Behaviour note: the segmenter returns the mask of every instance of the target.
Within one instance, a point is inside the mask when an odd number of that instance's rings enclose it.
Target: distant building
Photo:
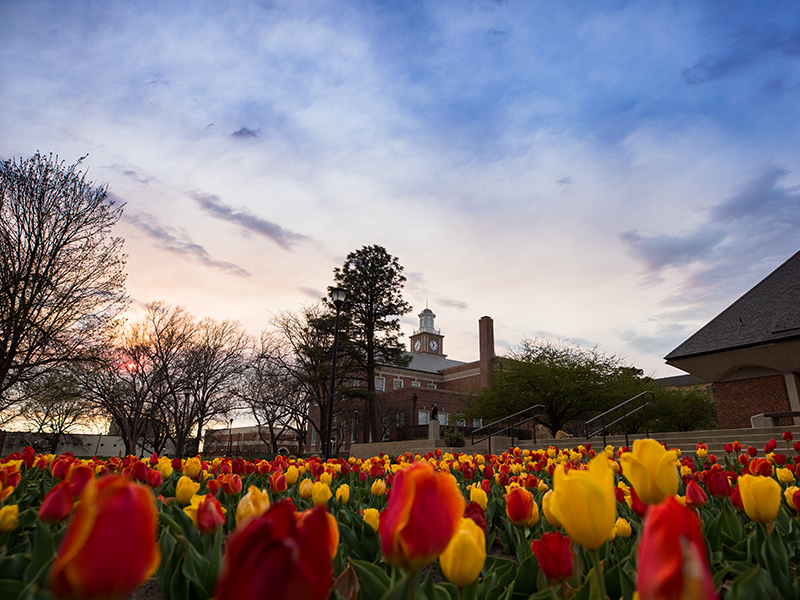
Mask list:
[[[750,417],[757,414],[800,411],[800,258],[798,252],[665,357],[667,363],[711,383],[719,428],[751,427]],[[800,424],[799,418],[782,418],[781,425]]]
[[[267,454],[272,452],[270,442],[269,429],[256,426],[241,427],[207,430],[204,437],[203,456],[241,456],[245,457],[257,454]],[[291,430],[278,429],[278,451],[287,455],[298,453],[298,444],[297,435]]]
[[[381,365],[375,371],[375,386],[379,408],[383,419],[383,440],[396,440],[415,435],[415,427],[427,429],[432,405],[437,404],[440,424],[444,426],[480,427],[483,422],[479,419],[466,423],[461,418],[470,395],[487,386],[495,363],[493,320],[486,315],[479,320],[479,360],[470,362],[449,359],[444,352],[444,335],[434,325],[435,314],[427,307],[419,314],[420,326],[410,337],[409,365],[405,367]],[[348,451],[351,443],[377,441],[363,438],[365,408],[361,406],[335,418],[333,433],[336,447],[341,451]],[[319,452],[324,449],[314,427],[310,426],[306,441],[308,451]],[[310,409],[314,419],[319,417],[319,408],[313,405]]]

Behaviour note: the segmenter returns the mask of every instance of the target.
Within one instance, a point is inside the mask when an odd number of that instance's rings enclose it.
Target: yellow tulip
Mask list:
[[[616,518],[616,502],[614,492],[614,473],[609,467],[607,458],[604,454],[596,457],[589,463],[587,470],[572,469],[567,473],[561,464],[555,469],[553,481],[553,494],[549,502],[549,508],[552,514],[576,543],[590,550],[600,548],[611,536]]]
[[[326,471],[322,473],[319,477],[319,481],[327,485],[331,483],[333,478],[332,474]]]
[[[775,519],[779,510],[782,490],[780,484],[771,477],[745,475],[739,478],[739,487],[743,506],[747,515],[754,521],[767,524]]]
[[[305,499],[309,499],[312,497],[313,489],[313,482],[309,479],[303,479],[300,483],[299,487],[298,492],[301,498]]]
[[[540,480],[540,481],[537,487],[539,492],[544,494],[548,492],[550,488],[549,487],[543,480]]]
[[[545,492],[542,501],[542,511],[546,519],[553,527],[557,528],[561,527],[561,523],[558,520],[553,514],[551,508],[551,502],[553,494],[552,490]]]
[[[190,504],[192,498],[199,490],[200,484],[193,481],[189,477],[184,475],[178,481],[176,487],[176,499],[180,504],[185,506]]]
[[[616,535],[622,538],[626,538],[630,537],[632,533],[632,529],[630,524],[625,518],[619,517],[614,526],[614,531]]]
[[[252,518],[260,515],[266,512],[270,506],[270,500],[266,489],[259,490],[256,486],[251,485],[248,490],[247,494],[244,495],[237,505],[236,518],[236,522],[237,526]]]
[[[650,505],[660,504],[666,497],[676,495],[680,480],[676,464],[677,454],[675,450],[666,451],[660,443],[653,439],[642,439],[634,441],[632,452],[622,454],[619,459],[623,467],[623,473],[633,486],[639,499],[645,504]]]
[[[371,493],[375,496],[382,496],[385,494],[386,490],[385,482],[381,479],[376,479],[371,486]]]
[[[192,457],[187,459],[184,463],[183,468],[183,474],[191,479],[195,479],[200,473],[202,469],[202,464],[200,460],[196,457]]]
[[[460,588],[465,587],[477,579],[484,565],[486,557],[485,542],[485,535],[483,531],[472,519],[462,518],[457,531],[440,557],[440,563],[444,574],[448,581]]]
[[[488,498],[486,493],[481,487],[473,486],[470,490],[470,502],[475,502],[481,506],[481,508],[485,511],[487,507],[488,502]]]
[[[17,505],[5,505],[0,511],[0,532],[10,532],[18,526],[19,509]]]
[[[336,495],[336,500],[341,503],[345,504],[349,501],[350,495],[350,489],[348,484],[342,484],[337,488]]]
[[[783,484],[790,484],[794,482],[795,478],[794,474],[787,468],[780,468],[776,470],[777,477],[779,482]]]
[[[292,486],[296,483],[300,474],[297,467],[293,465],[289,467],[284,475],[288,486]]]
[[[312,483],[312,500],[315,506],[324,506],[332,496],[332,493],[328,485],[320,481]]]
[[[374,508],[368,508],[363,511],[363,519],[373,530],[377,532],[379,528],[379,524],[380,514],[378,510]]]
[[[160,457],[157,466],[158,469],[161,473],[163,479],[165,480],[169,478],[173,471],[172,462],[169,458],[164,456],[165,457]]]

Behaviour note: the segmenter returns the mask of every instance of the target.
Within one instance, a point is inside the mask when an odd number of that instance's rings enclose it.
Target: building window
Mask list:
[[[427,387],[429,388],[427,389],[437,389],[437,385],[434,383],[429,383]]]
[[[428,410],[419,410],[418,413],[418,423],[421,425],[427,425],[429,424],[429,420],[430,414]]]
[[[449,417],[448,413],[444,412],[439,412],[439,421],[441,425],[448,425],[449,423]]]
[[[361,383],[360,380],[356,379],[353,379],[352,383],[352,387],[355,388],[356,388],[360,387]]]
[[[356,443],[357,439],[357,418],[358,417],[354,416],[352,421],[351,430],[351,444]]]
[[[421,387],[421,383],[417,381],[412,381],[411,383],[411,387]]]
[[[402,410],[398,410],[396,414],[396,426],[399,427],[403,427],[404,425],[404,411]]]
[[[403,388],[403,380],[396,377],[393,381],[393,389],[398,389]]]
[[[461,415],[457,417],[456,424],[459,427],[466,427],[466,421],[465,416]]]
[[[316,446],[316,441],[317,437],[316,435],[316,431],[312,426],[311,433],[311,446],[314,447]]]
[[[378,392],[384,392],[385,390],[385,378],[380,376],[376,376],[375,379],[375,391]]]
[[[390,425],[390,417],[388,414],[384,414],[381,419],[382,423],[382,431],[383,429],[381,441],[389,441]]]
[[[482,418],[475,418],[477,419],[473,419],[473,427],[478,428],[482,427]]]

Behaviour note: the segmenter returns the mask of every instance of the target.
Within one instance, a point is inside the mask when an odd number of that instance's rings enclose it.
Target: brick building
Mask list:
[[[266,454],[271,452],[269,431],[265,427],[251,426],[227,428],[207,430],[204,437],[203,454],[207,456],[250,456],[256,454]],[[286,454],[296,454],[298,450],[298,442],[296,434],[290,430],[279,429],[277,432],[279,452]]]
[[[488,384],[495,360],[493,320],[488,315],[479,319],[479,360],[470,362],[449,359],[444,352],[444,335],[434,325],[435,314],[428,307],[419,314],[420,326],[410,337],[409,365],[405,367],[382,365],[376,369],[375,388],[383,425],[383,440],[395,440],[423,434],[416,428],[424,428],[426,433],[433,404],[437,405],[439,421],[443,426],[479,427],[482,423],[479,419],[468,423],[463,419],[463,412],[469,396]],[[362,439],[364,408],[355,407],[334,417],[333,435],[339,450],[348,451],[351,443],[374,441]],[[322,451],[322,443],[311,425],[307,437],[308,451],[317,452]],[[313,418],[318,418],[319,407],[311,407]]]
[[[800,411],[800,274],[800,252],[798,252],[702,328],[665,357],[667,363],[711,383],[719,428],[751,427],[751,416],[763,413]],[[783,417],[781,425],[800,424],[800,419]]]

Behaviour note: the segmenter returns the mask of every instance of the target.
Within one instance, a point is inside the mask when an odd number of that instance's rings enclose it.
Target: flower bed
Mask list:
[[[638,440],[631,449],[620,448],[531,451],[515,448],[496,456],[432,454],[328,461],[279,458],[269,462],[226,458],[179,460],[164,457],[78,460],[70,455],[36,455],[31,448],[0,461],[0,598],[123,598],[154,576],[164,599],[219,598],[363,599],[398,598],[504,600],[547,598],[799,598],[800,588],[795,572],[800,552],[797,509],[800,491],[794,484],[800,448],[786,432],[784,453],[773,440],[761,451],[731,442],[722,457],[715,457],[700,443],[694,456],[682,456],[652,440]]]

